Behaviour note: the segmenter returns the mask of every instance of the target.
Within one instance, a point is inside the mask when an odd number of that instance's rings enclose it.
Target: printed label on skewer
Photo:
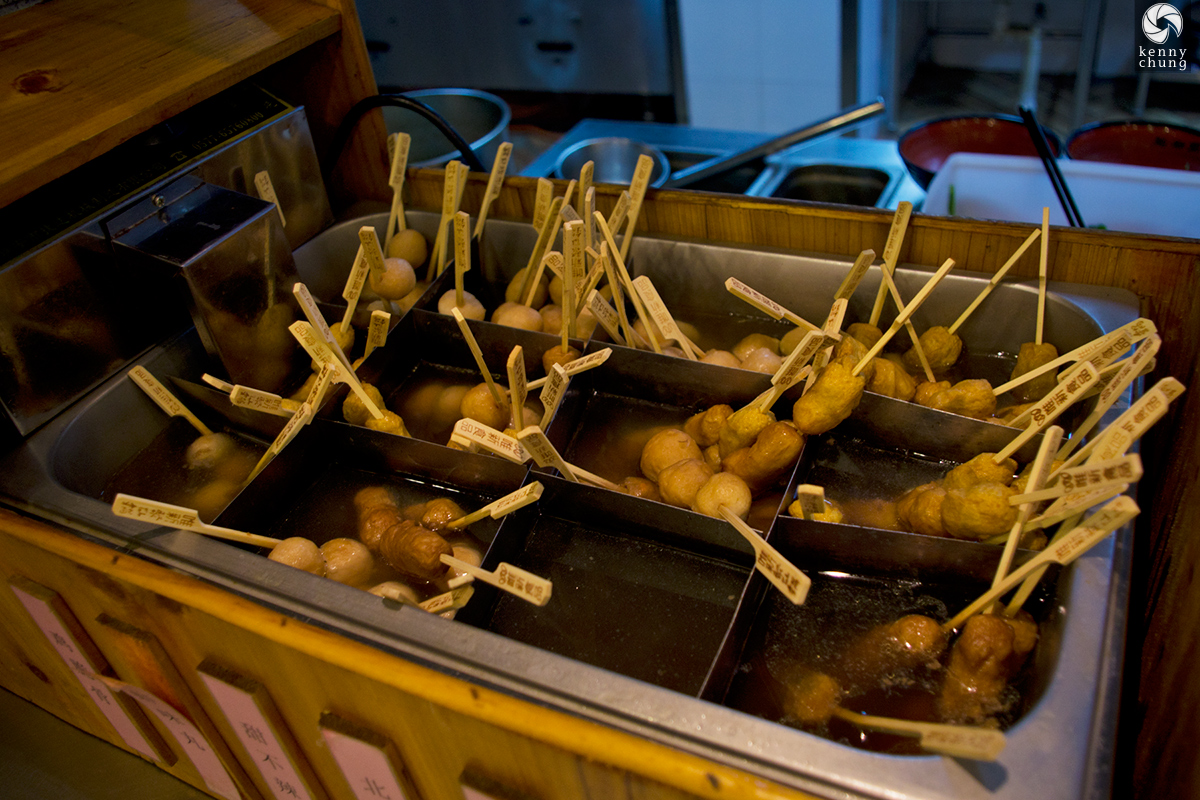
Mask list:
[[[278,395],[241,385],[234,385],[230,394],[230,403],[236,406],[274,415],[291,416],[299,408],[300,403],[282,397]]]
[[[1051,526],[1125,492],[1130,487],[1126,484],[1111,484],[1100,488],[1068,493],[1057,499],[1044,511],[1038,516],[1028,521],[1022,528],[1023,532]]]
[[[526,372],[522,346],[516,345],[510,353],[506,366],[509,388],[513,427],[517,429],[523,426],[523,410],[527,394]]]
[[[825,338],[822,331],[809,331],[783,363],[771,379],[772,385],[789,387],[800,379],[800,372],[807,363],[821,348],[824,344]]]
[[[650,179],[654,164],[650,156],[644,154],[639,156],[631,182],[630,189],[631,202],[629,215],[635,223],[649,185]],[[626,231],[627,237],[632,235],[632,229]],[[622,256],[626,255],[627,249],[623,247]]]
[[[540,499],[544,490],[543,484],[536,481],[487,505],[482,510],[486,510],[493,519],[497,519],[531,504]]]
[[[54,649],[83,687],[92,701],[129,748],[151,761],[158,762],[160,759],[121,705],[107,684],[98,678],[98,670],[107,667],[93,661],[88,649],[98,652],[93,644],[88,648],[72,633],[49,602],[10,582],[10,588]],[[30,588],[40,593],[44,587],[32,586]]]
[[[1172,397],[1168,389],[1174,391],[1177,386],[1182,392],[1182,384],[1171,377],[1162,381],[1137,401],[1101,434],[1088,456],[1088,460],[1108,460],[1122,454],[1150,428],[1166,414]],[[1171,385],[1163,385],[1168,381],[1173,381]]]
[[[446,164],[444,177],[442,206],[441,225],[446,226],[458,207],[458,170],[460,162],[453,160]]]
[[[563,231],[564,259],[576,286],[582,284],[586,277],[586,268],[584,258],[584,227],[582,219],[575,215],[574,219],[564,224]],[[564,206],[564,211],[568,207]],[[564,281],[566,276],[564,272]]]
[[[198,419],[193,412],[185,406],[156,378],[145,368],[139,365],[132,368],[128,374],[133,381],[166,413],[171,416],[180,416],[186,419],[204,435],[212,434],[211,430]]]
[[[992,459],[998,464],[1009,457],[1041,430],[1050,424],[1070,406],[1078,400],[1098,379],[1098,371],[1090,362],[1084,361],[1074,367],[1063,382],[1045,398],[1026,412],[1030,415],[1031,422],[1025,430],[1015,438]]]
[[[388,754],[395,749],[383,736],[349,723],[328,712],[321,715],[320,724],[321,733],[331,754],[356,800],[410,800],[400,785],[397,767]]]
[[[489,178],[485,196],[493,200],[499,197],[511,156],[512,142],[506,142],[501,144],[497,151]]]
[[[532,425],[522,430],[518,435],[518,439],[539,466],[556,468],[564,478],[573,482],[579,482],[569,466],[553,446],[540,427]]]
[[[199,772],[209,791],[228,800],[238,800],[241,796],[232,779],[213,750],[211,745],[197,727],[180,712],[150,692],[119,680],[102,676],[102,680],[113,690],[122,692],[136,700],[146,711],[156,717],[173,736]]]
[[[1122,496],[1113,500],[1074,529],[1059,541],[1048,545],[1045,552],[1047,559],[1063,564],[1068,563],[1081,555],[1118,527],[1128,521],[1139,512],[1139,508],[1131,498]]]
[[[1105,409],[1110,408],[1135,378],[1144,373],[1142,369],[1152,362],[1161,345],[1161,338],[1156,335],[1152,335],[1146,339],[1130,358],[1113,375],[1102,378],[1104,385],[1099,394],[1098,401],[1098,406]]]
[[[474,591],[474,587],[468,584],[454,588],[447,592],[435,596],[418,604],[418,607],[432,614],[440,614],[463,607],[472,598]]]
[[[360,245],[343,291],[342,296],[347,302],[356,303],[359,299],[369,271],[365,253],[366,248]]]
[[[372,274],[381,275],[385,269],[383,252],[375,229],[371,226],[361,226],[358,234],[369,269]]]
[[[322,365],[312,388],[301,406],[296,408],[295,412],[300,411],[303,404],[309,406],[310,410],[319,408],[326,393],[335,375],[335,362],[327,362]]]
[[[724,285],[728,291],[754,307],[762,311],[777,320],[783,318],[787,312],[782,306],[757,290],[749,286],[736,278],[731,277],[726,280]]]
[[[551,581],[506,562],[501,562],[493,573],[446,555],[441,555],[441,561],[454,569],[466,573],[495,587],[508,592],[538,606],[544,606],[549,600],[552,594],[552,585]]]
[[[411,144],[411,134],[401,132],[393,134],[388,137],[389,156],[390,160],[389,186],[397,190],[403,185]]]
[[[454,216],[453,222],[455,247],[455,257],[460,271],[465,272],[471,269],[470,257],[470,242],[469,215],[465,212],[459,211]]]
[[[1111,485],[1135,483],[1144,474],[1140,457],[1135,453],[1118,458],[1077,467],[1060,469],[1055,475],[1056,482],[1050,487],[1037,491],[1010,497],[1010,505],[1016,506],[1025,503],[1034,503],[1063,496],[1069,493],[1106,488]]]
[[[563,255],[557,251],[551,251],[546,253],[542,261],[546,269],[547,269],[560,279],[564,277],[564,259]]]
[[[197,667],[197,672],[226,718],[275,798],[279,800],[311,798],[308,787],[301,778],[291,758],[280,741],[279,735],[258,706],[253,691],[248,691],[236,682],[227,682],[222,676],[229,678],[225,671],[206,662]],[[252,682],[258,691],[264,691]]]
[[[575,307],[577,313],[583,304],[583,299],[595,288],[603,277],[604,273],[603,265],[597,262],[588,273],[582,283],[576,286]],[[586,247],[584,252],[589,252]]]
[[[374,350],[384,346],[388,336],[391,314],[382,310],[376,310],[371,313],[364,356],[369,355]]]
[[[958,757],[993,760],[1003,751],[1006,741],[1004,734],[997,730],[951,725],[931,725],[921,735],[919,743],[922,748]]]
[[[614,207],[606,222],[611,230],[618,230],[623,226],[632,202],[632,198],[628,190],[622,190]]]
[[[1092,361],[1098,368],[1109,365],[1133,346],[1157,331],[1155,324],[1147,318],[1139,318],[1108,335],[1083,346],[1079,350],[1078,360]]]
[[[834,295],[835,300],[842,299],[848,300],[852,296],[872,265],[876,253],[870,249],[862,251],[856,259],[850,271]]]
[[[569,201],[565,201],[560,211],[560,215],[563,221],[564,226],[572,222],[582,222],[582,218]]]
[[[541,389],[539,397],[544,407],[544,413],[539,426],[544,430],[550,422],[560,405],[568,385],[569,377],[563,367],[558,364],[553,364],[550,373],[547,377],[547,381]]]
[[[143,498],[122,494],[118,494],[114,500],[112,510],[115,515],[120,517],[148,522],[179,529],[198,529],[204,526],[195,510]]]
[[[455,435],[492,453],[518,464],[529,461],[530,455],[521,442],[477,421],[465,418],[459,420],[455,425],[453,430]]]
[[[311,422],[313,414],[312,407],[305,402],[286,424],[269,448],[268,453],[279,454],[295,437],[301,428]]]
[[[696,356],[688,345],[686,338],[665,305],[649,277],[644,275],[639,277],[632,282],[654,324],[665,340],[672,340],[678,343],[687,358],[696,361]]]
[[[913,209],[913,203],[906,201],[902,201],[898,205],[883,253],[884,262],[890,272],[893,272],[898,261],[906,230],[910,220]]]
[[[826,338],[835,338],[840,339],[839,333],[842,327],[848,306],[848,300],[844,298],[839,298],[834,300],[829,313],[823,326],[822,330]]]
[[[798,605],[803,603],[811,586],[811,579],[796,567],[774,548],[756,531],[725,506],[720,506],[718,510],[722,517],[734,527],[752,546],[756,555],[756,568],[794,604]]]
[[[590,354],[573,360],[561,366],[568,377],[573,376],[582,372],[599,366],[606,362],[612,353],[612,349],[607,347],[603,349]]]
[[[553,184],[548,178],[537,178],[534,212],[532,220],[533,227],[539,230],[543,229],[550,215],[551,205],[553,194]]]
[[[596,317],[599,323],[617,344],[624,346],[626,342],[620,331],[620,326],[618,312],[602,297],[596,289],[588,294],[588,307]]]
[[[288,328],[313,360],[320,364],[330,364],[334,370],[333,380],[338,383],[346,384],[363,402],[369,413],[376,419],[381,419],[383,415],[369,395],[365,391],[353,371],[339,359],[330,346],[317,338],[316,333],[309,324],[303,321],[296,321]]]
[[[305,284],[298,282],[293,287],[293,293],[305,314],[308,323],[325,344],[335,344],[336,341],[323,315]],[[301,321],[293,322],[289,329],[295,334],[295,328]]]
[[[273,204],[278,212],[281,221],[281,225],[286,228],[286,219],[268,171],[264,170],[257,173],[254,178],[254,182],[260,198],[265,201]]]
[[[595,208],[595,188],[592,184],[592,174],[588,172],[586,186],[581,180],[581,191],[583,195],[583,203],[582,216],[585,222],[585,245],[588,250],[592,247],[595,236],[594,212]]]

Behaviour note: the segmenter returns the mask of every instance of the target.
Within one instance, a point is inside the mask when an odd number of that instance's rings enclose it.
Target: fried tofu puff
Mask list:
[[[848,417],[861,400],[866,383],[864,377],[851,375],[851,368],[840,362],[833,361],[823,369],[810,390],[793,405],[793,420],[798,431],[807,435],[817,435],[830,430]]]
[[[992,416],[996,408],[996,398],[988,381],[984,379],[968,379],[952,385],[945,381],[930,384],[926,382],[918,385],[914,398],[917,403],[935,409],[983,420]]]
[[[755,494],[770,487],[798,458],[805,439],[788,421],[776,421],[763,428],[751,446],[737,450],[721,461],[722,470],[736,475],[744,481]]]
[[[1017,466],[1016,461],[1008,457],[999,464],[994,463],[995,453],[980,453],[968,461],[950,470],[943,479],[942,484],[946,489],[963,489],[979,483],[994,482],[1008,485],[1013,482]]]
[[[932,370],[936,373],[943,372],[956,363],[962,351],[963,343],[958,335],[950,332],[946,326],[933,326],[920,335],[919,340],[921,347]],[[922,367],[916,348],[912,347],[903,357],[904,363],[911,371],[922,371]]]
[[[852,323],[845,332],[869,348],[873,347],[882,337],[883,333],[881,329],[874,325],[867,323]]]
[[[917,382],[903,367],[890,360],[886,359],[873,359],[873,371],[870,379],[866,387],[868,391],[906,401],[911,401],[915,395]]]
[[[946,531],[951,537],[978,541],[1009,532],[1018,517],[1018,508],[1009,504],[1009,498],[1016,493],[1011,487],[999,482],[986,482],[972,485],[964,489],[948,489],[942,505],[942,521]]]
[[[722,459],[738,450],[751,445],[764,428],[776,421],[774,414],[751,405],[738,410],[727,417],[718,434],[719,453]]]
[[[944,537],[948,535],[942,520],[942,506],[946,497],[946,491],[937,481],[916,487],[903,495],[896,503],[896,513],[899,523],[905,530],[926,535]]]
[[[731,406],[724,404],[718,404],[694,415],[685,423],[684,431],[689,434],[701,448],[706,448],[718,443],[721,429],[734,411]]]
[[[1048,343],[1039,344],[1032,342],[1026,342],[1021,345],[1017,361],[1010,378],[1015,379],[1034,369],[1057,359],[1059,354],[1055,345]],[[1037,402],[1057,386],[1057,375],[1055,370],[1050,370],[1012,389],[1011,394],[1020,403]]]
[[[1012,618],[983,614],[969,618],[951,649],[949,662],[936,705],[938,715],[944,722],[975,725],[986,724],[992,716],[1005,710],[1012,700],[1005,691],[1009,681],[1018,670],[1034,647],[1038,636],[1037,624],[1025,611]]]

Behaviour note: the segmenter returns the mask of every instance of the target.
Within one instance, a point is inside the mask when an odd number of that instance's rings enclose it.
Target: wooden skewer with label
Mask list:
[[[477,220],[473,235],[476,240],[481,238],[485,222],[489,214],[492,203],[498,198],[500,194],[513,147],[512,142],[503,142],[499,147],[496,154]]]
[[[756,568],[794,604],[799,605],[804,603],[811,585],[811,579],[787,560],[759,534],[726,506],[720,506],[719,512],[752,546],[756,554]]]
[[[900,329],[911,317],[938,284],[953,267],[955,263],[953,259],[947,258],[942,265],[918,292],[916,296],[901,311],[889,328],[869,351],[864,356],[852,371],[852,375],[857,376],[865,367],[890,341]]]
[[[1006,736],[1001,731],[990,728],[921,722],[861,714],[837,706],[833,711],[833,715],[860,728],[918,738],[920,746],[927,751],[954,757],[980,761],[995,761],[1006,746]]]
[[[503,394],[497,386],[485,361],[480,347],[471,330],[464,316],[458,308],[452,308],[451,312],[475,360],[479,370],[497,407],[503,407],[505,402]]]
[[[149,396],[151,400],[170,416],[180,416],[190,423],[195,429],[203,435],[210,435],[214,432],[208,427],[143,366],[138,365],[132,368],[128,374],[132,381]]]
[[[552,582],[506,562],[501,562],[493,573],[447,555],[441,555],[441,561],[452,568],[514,595],[537,606],[544,606],[549,602],[552,592]]]
[[[235,530],[205,523],[200,520],[198,511],[191,509],[131,495],[118,493],[113,501],[112,510],[116,516],[199,533],[212,537],[256,546],[272,548],[280,543],[280,539]]]
[[[537,481],[531,483],[448,524],[447,527],[453,529],[461,529],[481,520],[487,517],[498,519],[508,514],[525,507],[540,499],[544,490],[544,485]]]
[[[387,226],[385,230],[385,248],[389,245],[397,232],[407,228],[402,196],[411,142],[411,134],[400,132],[388,136],[391,153],[391,160],[388,183],[392,190],[392,201]]]
[[[885,246],[881,271],[891,273],[897,265],[907,227],[909,223],[913,209],[912,203],[905,201],[899,203],[893,219]],[[881,316],[888,290],[885,282],[881,278],[881,283],[878,290],[869,320],[870,325],[877,326]],[[902,305],[897,301],[897,305],[900,309]]]

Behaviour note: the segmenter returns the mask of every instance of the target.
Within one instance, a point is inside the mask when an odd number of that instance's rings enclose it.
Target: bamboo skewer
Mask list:
[[[527,394],[526,372],[522,345],[516,345],[510,353],[506,365],[509,388],[512,428],[519,431],[524,426],[524,407]]]
[[[936,380],[915,328],[910,319],[906,319],[904,326],[910,337],[927,381],[932,383]],[[881,279],[896,304],[897,308],[903,308],[904,304],[902,298],[891,274],[888,270],[882,270]]]
[[[815,515],[825,513],[826,509],[824,491],[823,487],[810,484],[803,484],[796,487],[796,499],[799,501],[802,519],[811,520]]]
[[[541,577],[506,562],[501,562],[494,573],[444,554],[440,557],[442,562],[453,568],[538,606],[544,606],[550,599],[552,592],[552,584],[550,580]]]
[[[112,504],[112,512],[119,517],[160,524],[164,526],[203,534],[212,537],[262,547],[274,547],[283,540],[208,524],[201,521],[196,510],[126,494],[118,493]]]
[[[411,143],[411,134],[401,132],[393,134],[388,137],[391,153],[391,162],[388,183],[393,193],[388,222],[385,231],[385,251],[397,232],[406,229],[405,211],[403,206],[402,193]]]
[[[348,330],[357,307],[361,292],[369,273],[369,266],[367,262],[364,247],[360,244],[341,296],[347,301],[347,308],[340,323],[343,331]]]
[[[1116,330],[1101,336],[1049,362],[1029,371],[1006,383],[993,389],[993,393],[998,396],[1027,381],[1072,362],[1091,361],[1098,366],[1104,366],[1113,361],[1131,347],[1157,331],[1155,324],[1150,319],[1140,318]]]
[[[1042,429],[1048,426],[1069,407],[1079,400],[1082,396],[1098,379],[1098,371],[1090,361],[1084,361],[1077,365],[1065,376],[1059,388],[1050,393],[1040,404],[1030,408],[1036,410],[1028,427],[993,457],[994,463],[999,464],[1018,450]]]
[[[147,394],[154,403],[170,416],[180,416],[192,425],[201,435],[210,435],[214,432],[208,427],[143,366],[138,365],[132,368],[128,374],[135,384]]]
[[[1047,287],[1049,232],[1049,208],[1043,206],[1039,266],[1038,303],[1035,342],[1038,346],[1043,343],[1044,323]]]
[[[722,517],[728,522],[750,543],[756,554],[756,568],[795,605],[803,604],[811,585],[811,579],[797,568],[773,547],[759,534],[726,506],[722,505],[718,510]]]
[[[1078,450],[1063,464],[1063,469],[1071,467],[1094,455],[1097,460],[1103,460],[1123,454],[1150,427],[1165,415],[1171,402],[1185,391],[1183,384],[1173,377],[1166,377],[1161,380],[1097,435],[1089,443]]]
[[[470,244],[469,217],[466,212],[458,211],[454,216],[453,222],[455,253],[455,307],[461,309],[465,304],[465,273],[471,269],[470,256]]]
[[[942,625],[943,632],[950,633],[969,618],[1019,584],[1031,573],[1051,563],[1067,565],[1107,537],[1111,532],[1136,516],[1139,510],[1135,502],[1125,495],[1114,499],[1057,542],[1050,545],[1044,550],[1012,572],[959,613]]]
[[[524,305],[531,306],[544,269],[544,260],[548,249],[556,236],[561,219],[562,198],[553,198],[547,216],[540,227],[538,237],[526,267],[526,277],[521,293]]]
[[[783,319],[807,331],[821,330],[817,326],[809,322],[780,304],[736,278],[730,277],[725,282],[726,289],[732,294],[776,320]]]
[[[498,519],[505,515],[536,502],[542,495],[544,487],[540,482],[536,481],[517,490],[462,517],[449,523],[447,527],[453,529],[462,529],[487,517]]]
[[[478,368],[496,405],[501,408],[504,404],[504,397],[501,391],[497,386],[485,361],[480,347],[460,309],[454,307],[451,312],[476,362]]]
[[[228,394],[233,391],[234,385],[215,376],[207,373],[202,375],[202,379],[205,383],[218,390]]]
[[[1144,340],[1131,357],[1125,362],[1116,375],[1101,392],[1096,405],[1091,413],[1077,428],[1070,439],[1062,446],[1057,455],[1058,459],[1065,460],[1123,394],[1124,392],[1141,373],[1144,366],[1153,359],[1161,344],[1161,339],[1156,333]]]
[[[603,349],[571,361],[562,366],[565,374],[570,377],[582,372],[600,366],[612,355],[612,349],[607,347]],[[528,382],[527,386],[528,390],[541,389],[549,380],[549,376]]]
[[[639,156],[634,172],[630,187],[631,201],[630,208],[624,226],[624,236],[619,253],[620,257],[619,263],[624,264],[627,260],[646,191],[648,187],[653,167],[653,159],[648,155],[644,154]],[[607,234],[607,238],[611,239],[611,234]]]
[[[955,757],[981,761],[995,761],[1006,745],[1006,735],[998,730],[990,728],[921,722],[861,714],[836,706],[832,714],[860,728],[918,738],[920,747],[928,751]]]
[[[430,282],[444,270],[450,223],[459,206],[458,185],[458,170],[462,165],[457,161],[451,161],[446,164],[443,188],[442,210],[426,276],[426,281]]]
[[[1041,234],[1041,229],[1034,229],[1014,253],[993,276],[986,287],[981,291],[953,324],[949,327],[948,331],[953,334],[965,323],[967,319],[999,283],[1010,269]]]
[[[484,226],[492,204],[500,194],[513,147],[512,142],[503,142],[499,147],[496,154],[472,237],[481,239]]]
[[[1027,486],[1028,491],[1039,492],[1045,484],[1053,463],[1053,453],[1058,447],[1064,432],[1060,426],[1052,426],[1046,430],[1030,470],[1030,476]],[[1028,501],[1020,504],[1017,518],[1012,527],[992,582],[993,587],[999,584],[1007,573],[1010,567],[1025,524],[1034,510],[1035,502]]]
[[[948,258],[904,309],[899,314],[889,328],[861,360],[852,372],[852,376],[857,376],[871,359],[878,355],[891,339],[926,299],[937,285],[953,267],[955,263],[953,259]]]
[[[624,258],[620,251],[616,246],[611,232],[602,216],[597,212],[595,219],[608,247],[608,253],[613,263],[616,274],[634,306],[636,312],[646,327],[650,345],[655,352],[661,354],[662,350],[657,338],[654,334],[652,322],[643,305],[626,269]],[[614,303],[617,300],[614,285]]]
[[[903,240],[911,215],[913,207],[909,201],[903,201],[898,204],[888,236],[883,255],[884,260],[880,270],[891,274],[894,270],[898,261]],[[869,320],[870,325],[877,326],[882,312],[887,290],[886,285],[881,281]],[[897,302],[898,309],[903,307]]]

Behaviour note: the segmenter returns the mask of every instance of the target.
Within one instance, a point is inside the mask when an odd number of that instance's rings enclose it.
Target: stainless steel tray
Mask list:
[[[642,539],[684,554],[682,561],[712,559],[742,588],[701,684],[692,679],[658,686],[652,676],[606,663],[596,667],[575,650],[563,656],[489,630],[498,599],[485,593],[453,623],[275,563],[253,550],[115,518],[101,497],[107,479],[165,428],[168,421],[121,373],[0,460],[0,491],[8,505],[78,530],[80,534],[190,573],[260,602],[430,666],[820,795],[908,798],[1104,797],[1108,791],[1125,615],[1130,528],[1064,570],[1047,599],[1047,634],[1037,656],[1039,681],[998,762],[985,764],[932,756],[892,756],[857,750],[721,704],[723,676],[761,614],[773,614],[765,581],[750,572],[751,550],[729,527],[684,510],[566,482],[482,456],[467,456],[434,443],[378,435],[338,422],[333,404],[230,506],[221,521],[251,525],[272,496],[282,509],[301,492],[295,465],[307,452],[348,454],[390,481],[402,472],[463,489],[483,480],[488,497],[519,480],[542,479],[549,487],[546,501],[500,524],[485,559],[520,557],[530,536],[567,522],[606,536],[637,523]],[[646,238],[634,241],[633,269],[650,275],[676,313],[745,318],[752,325],[774,324],[717,287],[734,274],[803,315],[818,318],[849,265],[845,259]],[[559,447],[568,448],[573,417],[597,391],[686,407],[702,403],[744,401],[765,387],[765,376],[622,349],[610,359],[612,367],[580,375],[549,433]],[[1055,285],[1047,319],[1047,339],[1067,349],[1136,317],[1136,301],[1124,292]],[[814,569],[902,574],[906,550],[857,559],[838,544],[817,548],[805,543],[812,526],[779,516],[769,536],[801,565],[811,558]],[[1006,313],[985,323],[976,316],[963,336],[978,352],[1012,350],[1033,333],[1026,314],[1037,300],[1032,285],[1003,283],[993,299]],[[156,374],[196,383],[206,366],[194,333],[155,348],[138,361]],[[469,364],[459,341],[420,356],[395,339],[363,368],[383,384],[409,373],[416,358],[429,358],[451,366]],[[955,271],[917,320],[918,327],[951,321],[987,278]],[[196,410],[213,422],[230,424],[265,442],[282,419],[256,431],[213,392]],[[530,226],[500,221],[491,224],[483,252],[519,252]],[[478,337],[501,355],[524,335],[489,323],[472,323]],[[986,546],[972,546],[972,564],[931,557],[930,568],[974,580]],[[512,275],[526,260],[484,255],[481,276]],[[420,316],[425,330],[454,334],[431,315],[412,313],[392,334],[413,336]],[[864,317],[878,280],[873,270],[851,304],[850,319]],[[337,295],[349,260],[330,277],[297,254],[301,276],[324,277]],[[910,296],[928,272],[901,268],[897,280]],[[931,411],[930,431],[954,417]],[[502,373],[503,359],[488,358],[496,376]]]

